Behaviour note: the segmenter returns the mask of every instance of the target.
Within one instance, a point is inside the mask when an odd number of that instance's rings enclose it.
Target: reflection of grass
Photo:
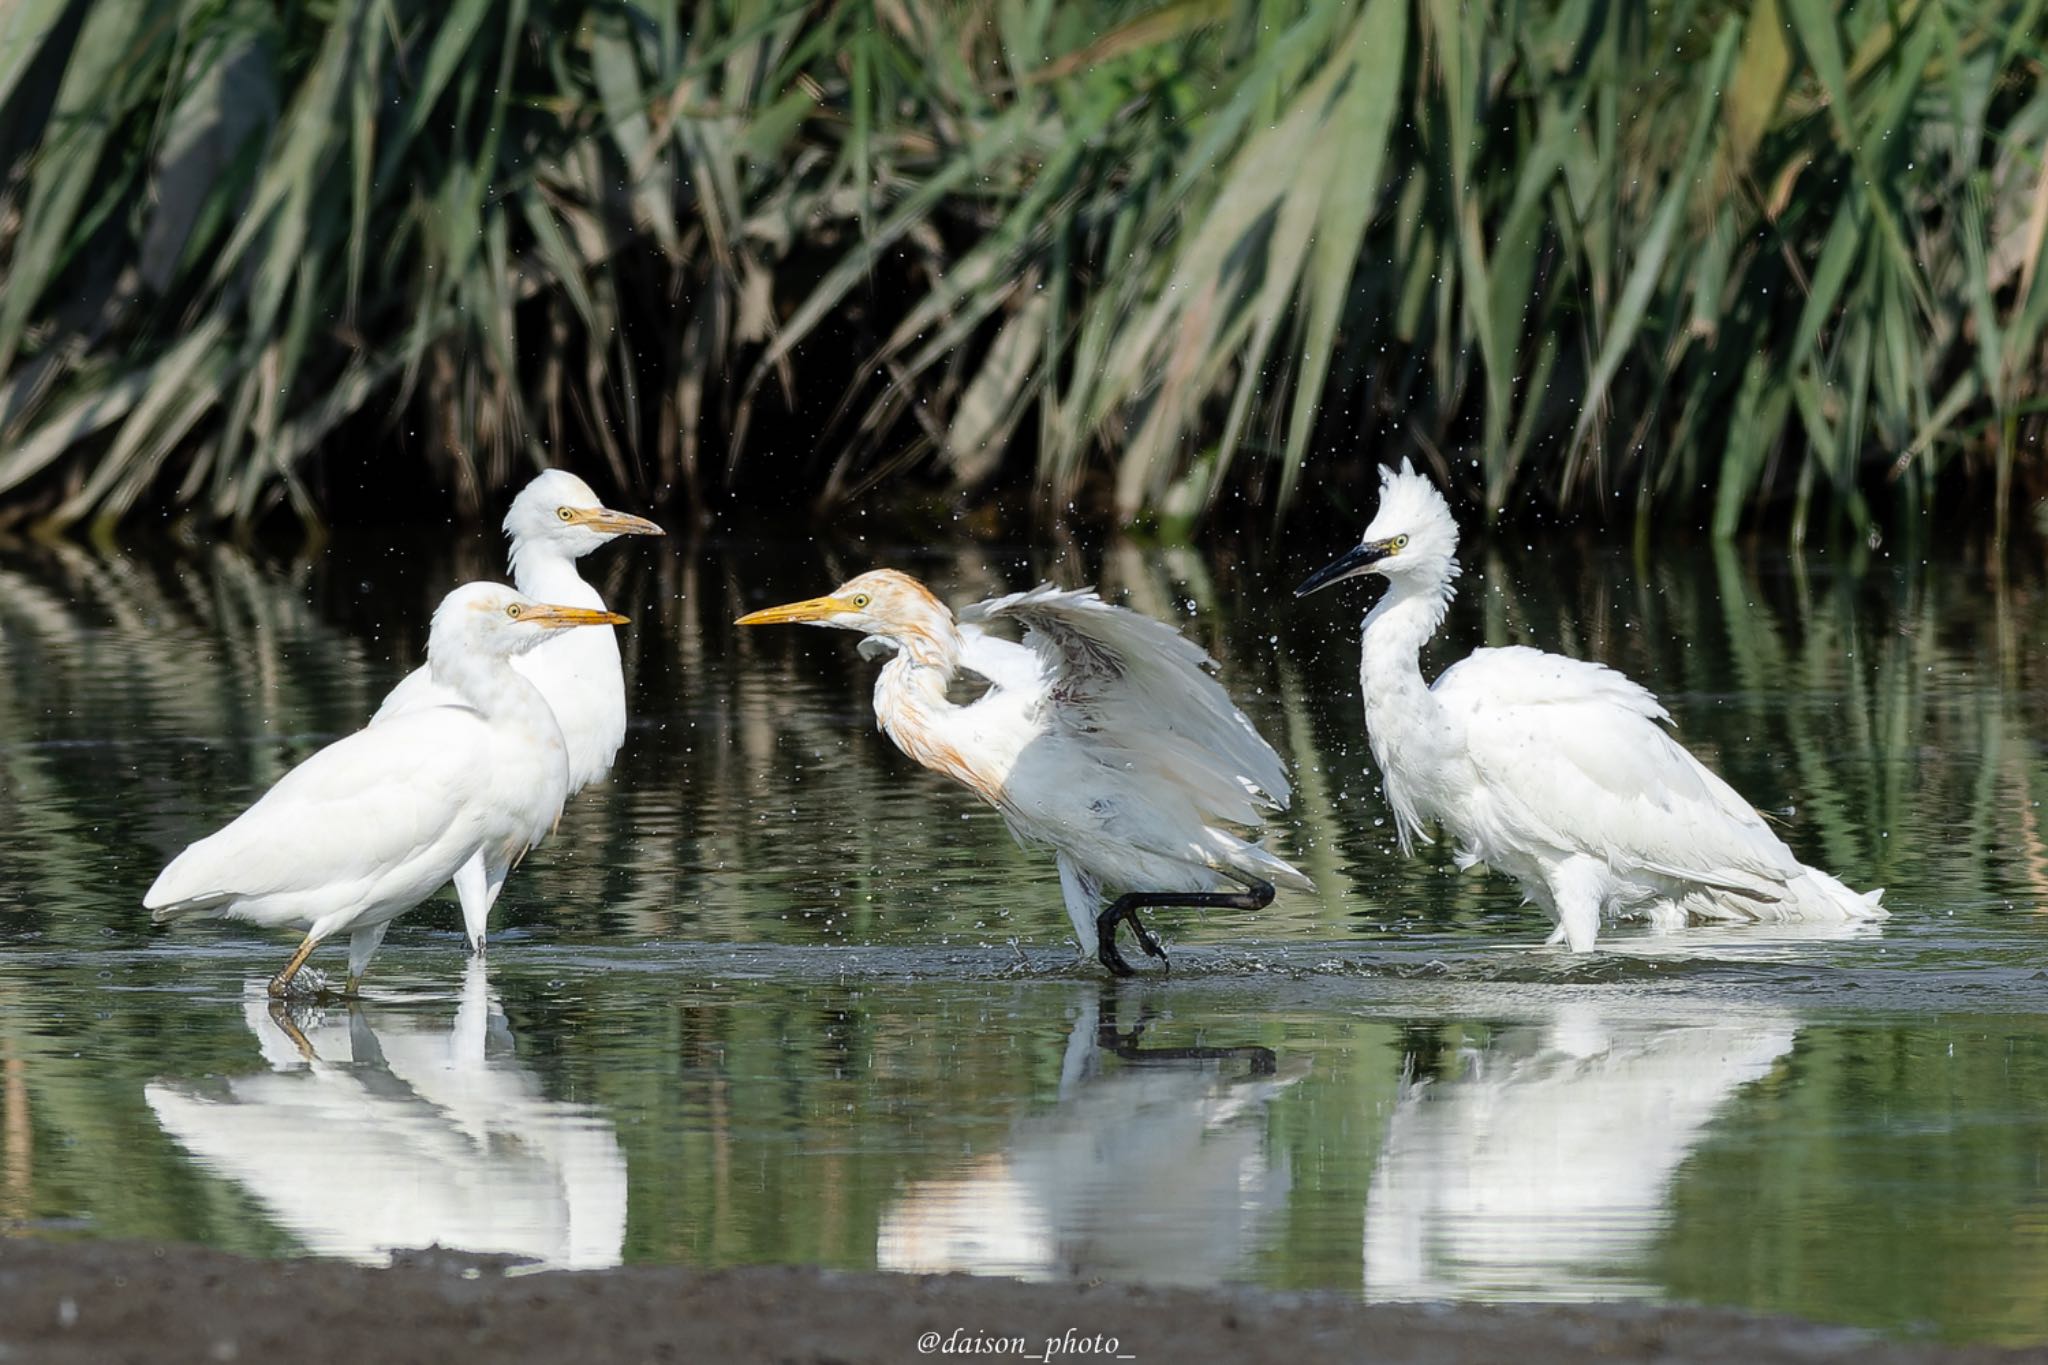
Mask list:
[[[1657,1270],[1677,1297],[1912,1331],[1933,1327],[1941,1337],[2035,1345],[2048,1333],[2048,1222],[2041,1215],[2048,1136],[2039,1120],[2039,1098],[2048,1083],[2048,1040],[2039,1018],[1970,1017],[1967,1023],[1927,1022],[1811,1031],[1750,1103],[1732,1109],[1691,1162],[1678,1190]]]

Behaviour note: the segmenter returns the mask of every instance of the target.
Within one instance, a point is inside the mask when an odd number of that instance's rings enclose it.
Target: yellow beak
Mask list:
[[[571,524],[585,525],[599,531],[619,535],[640,535],[661,536],[666,534],[662,527],[646,519],[606,508],[573,509],[568,519]]]
[[[548,604],[525,609],[521,617],[523,621],[557,629],[579,626],[628,624],[629,617],[607,611]]]
[[[789,623],[823,623],[838,615],[859,611],[852,601],[828,595],[757,611],[738,618],[735,624],[742,626]]]

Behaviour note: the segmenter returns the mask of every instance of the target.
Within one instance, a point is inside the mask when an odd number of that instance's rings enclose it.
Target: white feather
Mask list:
[[[875,707],[881,725],[899,747],[919,762],[963,782],[1002,813],[1019,842],[1056,849],[1069,916],[1084,947],[1095,939],[1095,917],[1105,900],[1123,892],[1208,893],[1272,883],[1308,887],[1300,872],[1243,836],[1290,799],[1285,767],[1207,671],[1214,664],[1202,649],[1162,623],[1101,601],[1093,591],[1043,587],[966,608],[959,619],[915,580],[890,569],[850,579],[828,596],[743,618],[748,624],[799,621],[861,632],[863,656],[892,653],[876,680]],[[988,682],[980,697],[961,705],[950,695],[963,672]],[[1004,623],[1025,632],[1021,645],[993,632]]]
[[[567,796],[568,776],[561,732],[543,698],[508,666],[508,658],[551,633],[533,602],[500,585],[478,583],[457,588],[437,609],[429,648],[437,686],[451,690],[461,704],[424,707],[343,738],[300,763],[229,825],[189,846],[165,867],[143,899],[157,920],[211,915],[304,931],[314,943],[345,930],[352,933],[350,976],[360,976],[389,922],[455,879],[467,921],[477,930],[513,864],[550,831]]]
[[[1445,615],[1458,572],[1456,524],[1437,489],[1405,464],[1400,471],[1383,470],[1381,507],[1364,537],[1360,567],[1387,576],[1391,586],[1364,624],[1361,673],[1369,738],[1405,850],[1436,823],[1458,840],[1462,863],[1484,863],[1515,878],[1576,951],[1593,947],[1602,916],[1642,916],[1666,928],[1702,920],[1881,918],[1880,892],[1857,895],[1823,872],[1803,866],[1750,805],[1660,728],[1669,715],[1648,691],[1604,666],[1525,648],[1479,650],[1425,685],[1417,656]],[[1308,586],[1334,581],[1327,572]]]
[[[614,627],[595,627],[566,631],[513,660],[513,667],[539,690],[556,717],[567,747],[571,793],[606,777],[624,740],[627,716],[621,655]],[[603,505],[586,483],[565,471],[548,470],[527,484],[504,520],[513,582],[521,593],[538,601],[595,610],[606,608],[599,592],[581,577],[576,561],[614,538],[614,533],[559,519],[559,509],[601,510]],[[460,703],[450,690],[437,684],[423,665],[392,688],[371,720],[373,726],[422,707]]]

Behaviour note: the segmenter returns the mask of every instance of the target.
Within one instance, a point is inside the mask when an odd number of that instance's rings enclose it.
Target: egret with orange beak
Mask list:
[[[467,919],[479,924],[513,865],[549,832],[570,790],[564,736],[541,692],[512,668],[510,660],[565,628],[619,625],[627,619],[607,611],[538,602],[500,584],[470,583],[451,592],[435,612],[427,650],[432,681],[456,700],[413,710],[332,743],[289,772],[233,823],[184,849],[161,873],[143,899],[156,921],[221,917],[304,931],[305,939],[268,989],[282,997],[318,943],[340,931],[350,933],[347,993],[353,995],[390,922],[453,879]]]
[[[510,541],[509,568],[518,592],[538,601],[601,611],[607,609],[600,593],[580,576],[576,561],[620,536],[662,536],[663,529],[650,520],[606,508],[586,482],[565,470],[545,470],[520,491],[502,525]],[[622,743],[627,719],[621,656],[613,630],[569,631],[513,658],[513,667],[539,689],[555,714],[568,747],[571,793],[606,776]],[[371,721],[376,724],[417,707],[446,704],[455,699],[447,689],[437,687],[427,666],[409,675],[390,692]]]
[[[565,470],[551,469],[534,478],[515,499],[502,526],[510,540],[509,563],[515,587],[530,599],[598,611],[606,610],[602,596],[578,573],[577,560],[620,536],[661,536],[665,531],[650,520],[606,508],[586,482]],[[557,719],[566,747],[570,795],[607,775],[625,736],[627,717],[623,670],[617,638],[611,629],[581,629],[561,634],[512,659],[512,666],[538,689]],[[425,665],[406,677],[389,693],[370,723],[374,726],[419,708],[458,702],[454,692],[436,682]],[[465,903],[465,929],[473,952],[484,951],[489,902]]]
[[[853,578],[826,596],[750,613],[736,624],[804,623],[863,634],[861,653],[894,651],[876,682],[875,709],[881,727],[907,756],[963,784],[1002,813],[1018,842],[1055,849],[1065,903],[1078,942],[1118,977],[1133,974],[1116,943],[1118,922],[1128,922],[1144,953],[1165,962],[1165,950],[1138,918],[1139,909],[1170,905],[1258,910],[1272,902],[1275,882],[1308,889],[1309,881],[1288,863],[1242,836],[1290,801],[1284,764],[1205,669],[1214,665],[1207,653],[1166,624],[1104,602],[1091,590],[1036,589],[986,601],[955,615],[920,582],[895,570],[877,570]],[[948,688],[963,671],[989,682],[982,697],[963,706],[948,699]],[[986,627],[1006,623],[1023,629],[1022,644],[989,633]]]

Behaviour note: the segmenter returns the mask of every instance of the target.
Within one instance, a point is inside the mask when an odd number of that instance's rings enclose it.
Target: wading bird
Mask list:
[[[737,624],[803,623],[860,632],[864,656],[875,646],[895,652],[876,680],[875,707],[880,725],[907,756],[960,782],[1002,813],[1018,842],[1055,849],[1066,908],[1081,947],[1094,943],[1103,966],[1120,977],[1133,972],[1116,945],[1117,922],[1127,920],[1145,953],[1165,961],[1164,949],[1137,917],[1143,908],[1171,905],[1260,909],[1271,903],[1275,881],[1308,889],[1309,881],[1291,865],[1226,828],[1256,828],[1267,811],[1284,810],[1291,794],[1283,764],[1203,667],[1212,663],[1204,651],[1167,625],[1102,601],[1092,590],[1063,591],[1047,585],[966,608],[959,619],[918,581],[894,570],[877,570],[849,580],[829,595],[747,614]],[[990,683],[982,697],[963,706],[948,700],[948,688],[963,669]],[[1024,629],[1024,644],[989,634],[984,627],[1002,621]]]
[[[508,558],[514,584],[522,594],[539,601],[603,612],[603,597],[577,572],[576,561],[621,535],[658,536],[666,533],[652,521],[606,508],[585,481],[563,470],[551,469],[534,478],[515,499],[502,525],[511,542]],[[566,747],[570,795],[606,776],[624,739],[627,716],[621,655],[614,631],[586,628],[557,636],[514,658],[512,666],[538,689],[558,721]],[[424,665],[406,677],[387,696],[370,723],[374,726],[420,708],[460,702]],[[465,930],[472,952],[484,952],[490,901],[464,902]]]
[[[143,900],[157,922],[189,917],[222,917],[305,931],[301,946],[268,987],[281,997],[318,943],[337,932],[350,932],[347,992],[353,995],[390,922],[453,879],[468,922],[480,924],[513,864],[549,832],[567,796],[569,777],[563,735],[544,698],[508,662],[560,629],[625,623],[626,618],[606,611],[539,603],[502,585],[472,582],[451,592],[435,611],[427,649],[432,680],[457,700],[407,713],[332,743],[290,771],[233,823],[186,848],[162,871]]]
[[[517,591],[537,601],[601,611],[606,607],[599,593],[579,575],[575,562],[621,535],[660,536],[666,532],[650,520],[605,508],[592,489],[577,476],[558,469],[541,472],[516,497],[502,525],[510,544],[508,562]],[[513,660],[513,667],[539,690],[556,716],[567,748],[571,794],[607,775],[626,733],[626,704],[619,646],[613,630],[576,630],[546,641]],[[413,709],[456,702],[455,694],[435,681],[425,665],[406,677],[389,693],[371,721],[374,726]],[[483,925],[476,924],[470,937],[481,946]]]
[[[1583,952],[1594,946],[1603,915],[1645,917],[1662,929],[1700,920],[1851,919],[1882,917],[1881,890],[1860,896],[1823,871],[1803,865],[1738,794],[1659,727],[1670,716],[1647,690],[1605,666],[1522,647],[1480,649],[1425,684],[1418,652],[1444,620],[1458,574],[1456,523],[1439,491],[1405,462],[1399,471],[1383,467],[1380,506],[1360,545],[1300,584],[1297,597],[1360,574],[1379,573],[1390,588],[1364,619],[1361,676],[1367,730],[1405,853],[1433,820],[1458,840],[1460,867],[1483,864],[1512,877],[1557,926],[1549,941]]]

